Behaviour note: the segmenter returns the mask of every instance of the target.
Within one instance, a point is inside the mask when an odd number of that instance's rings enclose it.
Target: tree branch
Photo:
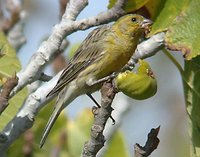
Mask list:
[[[155,128],[151,129],[150,133],[148,134],[148,138],[146,143],[144,147],[140,146],[137,142],[134,147],[135,153],[135,157],[148,157],[156,148],[157,150],[157,147],[160,141],[157,136],[159,132],[160,128],[160,126],[157,128]]]
[[[112,102],[117,92],[115,87],[113,85],[112,81],[108,82],[105,82],[102,87],[101,90],[101,96],[102,94],[101,103],[101,108],[93,107],[94,121],[94,122],[91,129],[91,136],[89,140],[84,145],[82,156],[85,157],[91,157],[96,156],[97,152],[104,146],[105,139],[104,138],[103,132],[105,127],[105,125],[108,119],[111,115],[112,110],[113,110],[111,106],[112,104]]]
[[[48,41],[43,42],[37,51],[32,57],[28,65],[17,74],[17,75],[19,79],[18,85],[14,89],[11,95],[12,96],[15,94],[25,86],[39,79],[40,74],[42,71],[44,67],[50,60],[54,55],[59,48],[64,38],[68,35],[78,30],[83,30],[87,29],[91,27],[110,22],[116,19],[125,13],[122,8],[122,7],[126,0],[118,0],[113,8],[112,8],[105,12],[101,13],[94,17],[83,19],[79,21],[74,21],[80,12],[87,6],[88,2],[87,0],[70,0],[68,4],[65,12],[62,17],[61,22],[55,26],[52,33],[47,40]]]
[[[163,47],[164,47],[164,45],[165,33],[163,32],[156,34],[152,36],[152,37],[147,40],[142,42],[142,43],[137,46],[136,50],[131,59],[129,62],[129,64],[134,64],[136,63],[138,59],[142,59],[155,55],[158,51],[159,50]]]
[[[2,114],[2,113],[8,106],[9,105],[8,100],[10,93],[15,86],[16,86],[18,82],[18,77],[17,79],[16,75],[12,77],[7,79],[5,83],[3,85],[2,92],[1,90],[0,97],[0,114]]]

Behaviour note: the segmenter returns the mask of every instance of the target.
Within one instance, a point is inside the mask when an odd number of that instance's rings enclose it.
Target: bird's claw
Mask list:
[[[112,121],[112,125],[115,125],[116,122],[114,118],[110,115],[110,117],[109,117]]]
[[[98,104],[98,103],[93,97],[90,93],[87,93],[87,95],[96,104],[96,106],[93,106],[92,111],[95,114],[95,111],[97,110],[97,108],[101,108],[101,105]],[[111,115],[109,117],[112,120],[112,125],[115,125],[115,119]],[[113,111],[113,108],[112,108]],[[96,107],[97,106],[97,107]]]

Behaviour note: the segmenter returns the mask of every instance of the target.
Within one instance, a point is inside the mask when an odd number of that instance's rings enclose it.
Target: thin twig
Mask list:
[[[113,72],[115,73],[112,73],[112,74],[102,78],[93,82],[91,82],[93,83],[88,85],[92,86],[96,84],[102,83],[114,78],[117,76],[117,73]]]
[[[52,76],[50,76],[44,73],[41,73],[41,75],[39,79],[41,81],[47,82],[48,81],[52,79]]]
[[[106,123],[108,119],[111,115],[111,112],[113,111],[113,107],[112,109],[111,105],[116,94],[117,93],[115,88],[113,85],[112,81],[108,82],[105,82],[102,87],[101,90],[101,96],[102,94],[101,103],[101,108],[93,107],[94,121],[94,122],[91,128],[91,136],[89,140],[84,145],[82,156],[83,157],[95,157],[98,152],[104,145],[105,141],[103,133]]]
[[[182,67],[178,61],[172,56],[171,52],[170,52],[165,48],[162,49],[164,53],[172,62],[177,68],[179,71],[182,76],[184,73],[184,71]]]
[[[8,101],[10,93],[15,86],[17,85],[18,81],[18,79],[16,75],[15,75],[12,77],[7,79],[7,80],[3,85],[2,92],[1,90],[0,97],[0,113],[1,115],[3,111],[7,108],[9,104]]]
[[[148,138],[144,147],[140,146],[137,142],[134,146],[135,153],[135,157],[148,157],[156,148],[157,150],[157,147],[160,141],[157,136],[159,132],[160,128],[160,126],[157,128],[152,128],[149,134],[148,133]]]

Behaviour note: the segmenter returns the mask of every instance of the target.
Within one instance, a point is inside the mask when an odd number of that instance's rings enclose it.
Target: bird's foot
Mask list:
[[[93,114],[97,108],[101,108],[101,104],[100,106],[98,103],[91,94],[87,93],[87,96],[95,103],[97,107],[93,107],[92,112],[93,110]],[[115,119],[110,115],[110,119],[112,120],[112,125],[116,124],[115,123]],[[113,107],[112,110],[114,110]]]

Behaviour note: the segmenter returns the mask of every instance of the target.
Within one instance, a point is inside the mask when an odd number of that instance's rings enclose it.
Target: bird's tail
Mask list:
[[[63,109],[68,105],[74,100],[75,97],[76,99],[76,89],[75,91],[73,87],[67,87],[67,89],[65,88],[60,92],[56,102],[54,110],[50,118],[49,119],[47,124],[44,130],[44,132],[42,138],[40,142],[40,148],[42,148],[45,142],[50,131],[58,117]]]
[[[63,108],[62,109],[63,101],[61,100],[59,100],[59,97],[56,103],[56,105],[52,114],[48,121],[48,122],[44,130],[42,138],[40,142],[40,148],[42,148],[49,134],[51,129],[56,121],[61,112]]]

